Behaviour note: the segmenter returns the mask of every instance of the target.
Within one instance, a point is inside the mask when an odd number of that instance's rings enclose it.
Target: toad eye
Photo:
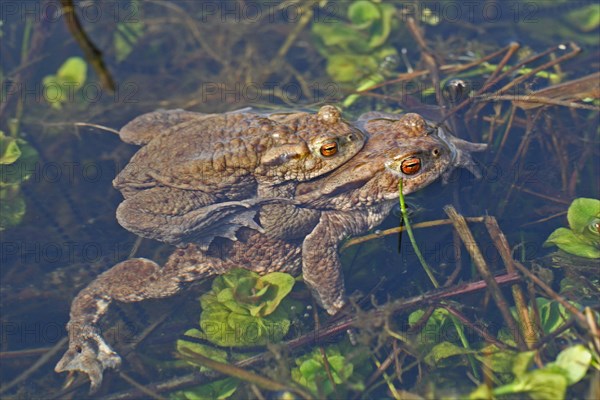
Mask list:
[[[409,157],[407,158],[401,162],[401,166],[400,167],[402,172],[407,175],[413,175],[419,172],[421,168],[421,160],[417,157]]]
[[[337,142],[333,141],[323,144],[320,149],[320,154],[325,157],[330,157],[334,155],[338,152],[338,146]]]

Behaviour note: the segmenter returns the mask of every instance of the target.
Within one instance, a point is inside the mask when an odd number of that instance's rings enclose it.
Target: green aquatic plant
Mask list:
[[[198,327],[185,331],[185,336],[198,339],[198,341],[207,341],[218,346],[229,347],[257,346],[280,341],[287,333],[291,324],[292,311],[295,307],[294,301],[285,298],[294,286],[295,280],[290,274],[275,272],[261,276],[254,272],[243,269],[235,269],[214,279],[211,290],[200,297],[202,311]],[[179,340],[177,346],[182,346],[211,358],[227,362],[227,354],[223,351],[207,345]]]
[[[338,392],[335,386],[343,384],[355,390],[364,390],[364,385],[360,376],[356,373],[355,360],[351,360],[338,346],[330,346],[325,349],[326,361],[321,350],[317,348],[295,360],[296,366],[291,371],[292,380],[305,387],[316,396],[320,398],[331,395],[335,392],[338,396],[342,396],[341,387]]]
[[[113,42],[115,50],[115,54],[117,62],[120,62],[126,59],[133,50],[138,41],[143,35],[145,30],[145,26],[139,12],[141,6],[138,0],[133,0],[128,7],[130,11],[126,21],[120,22],[117,25],[113,35]]]
[[[316,46],[319,51],[327,60],[327,72],[336,82],[344,84],[352,84],[354,89],[358,91],[370,88],[384,80],[382,72],[395,63],[398,55],[396,49],[387,43],[391,33],[396,24],[395,16],[396,10],[393,5],[367,0],[361,0],[350,3],[347,13],[348,22],[338,20],[334,21],[318,22],[312,25],[312,31],[316,39]],[[344,105],[349,106],[356,99],[356,95],[352,95],[345,100]]]
[[[535,400],[560,400],[565,398],[567,387],[572,385],[584,378],[592,362],[592,352],[585,346],[580,344],[568,348],[560,352],[555,361],[547,364],[542,368],[531,369],[535,352],[531,351],[519,353],[513,360],[512,373],[514,381],[491,389],[488,385],[480,385],[468,398],[473,399],[494,399],[499,396],[527,394],[528,398]]]
[[[205,333],[207,340],[220,346],[239,346],[260,345],[281,340],[288,332],[290,325],[289,313],[285,310],[291,305],[282,303],[286,295],[291,291],[295,281],[291,275],[279,272],[275,272],[262,276],[254,272],[243,269],[235,269],[224,275],[218,277],[213,281],[212,290],[201,297],[202,314],[200,320],[200,326]]]
[[[25,200],[21,192],[21,184],[30,178],[34,170],[34,165],[37,161],[38,157],[37,151],[21,138],[7,137],[0,130],[0,231],[19,224],[25,214],[26,208]]]
[[[211,290],[200,297],[202,311],[199,323],[200,327],[187,330],[184,335],[188,338],[177,340],[177,349],[180,354],[197,354],[222,363],[240,360],[243,356],[211,345],[211,344],[223,347],[238,347],[262,345],[279,341],[288,333],[291,323],[292,310],[296,303],[285,298],[293,288],[295,280],[290,274],[275,272],[261,276],[254,272],[243,269],[235,269],[214,279]],[[224,399],[233,394],[240,380],[231,377],[179,393],[178,397],[192,400],[201,399]],[[200,370],[205,372],[211,369],[201,366]]]
[[[75,93],[79,89],[85,84],[87,73],[87,64],[81,57],[70,57],[60,67],[55,75],[49,75],[43,78],[42,83],[44,88],[43,93],[45,99],[52,107],[58,109],[62,108],[63,104],[69,101],[73,101]]]
[[[544,244],[544,247],[555,246],[566,252],[577,256],[589,258],[600,258],[600,200],[588,198],[578,198],[573,201],[568,210],[567,216],[569,228],[562,227],[555,230],[548,238]]]
[[[224,379],[218,380],[204,385],[198,386],[192,389],[178,392],[171,399],[180,400],[221,400],[229,398],[236,392],[239,382],[237,379],[229,377]]]

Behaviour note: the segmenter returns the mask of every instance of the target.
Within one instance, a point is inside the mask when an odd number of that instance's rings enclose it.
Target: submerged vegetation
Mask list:
[[[75,8],[83,31],[101,51],[80,50],[85,40],[71,36],[67,18],[7,18],[0,27],[1,61],[0,143],[1,321],[3,329],[0,374],[0,395],[4,398],[85,397],[82,379],[62,390],[63,378],[51,371],[64,334],[49,335],[65,323],[72,296],[96,275],[133,254],[161,261],[173,250],[170,246],[141,241],[119,228],[113,215],[120,198],[110,184],[133,150],[108,133],[92,131],[81,122],[118,128],[133,117],[156,108],[181,108],[204,112],[228,111],[249,106],[268,109],[307,108],[327,102],[341,106],[348,120],[367,111],[418,112],[471,142],[486,142],[491,149],[479,158],[481,180],[456,172],[445,186],[434,185],[412,196],[380,229],[363,238],[351,239],[341,248],[347,286],[353,305],[332,318],[311,302],[311,295],[299,279],[279,272],[262,276],[240,269],[203,284],[186,297],[149,305],[119,306],[119,319],[105,322],[120,353],[128,355],[120,373],[108,376],[100,394],[108,398],[138,397],[141,385],[146,396],[186,399],[263,397],[314,398],[530,398],[535,399],[596,398],[600,395],[599,276],[600,241],[599,134],[600,78],[598,72],[600,5],[559,2],[513,2],[493,19],[478,7],[450,19],[451,2],[400,4],[360,0],[345,2],[290,1],[279,4],[232,2],[238,8],[227,14],[213,2],[85,2]],[[401,214],[411,219],[411,239],[405,233],[406,221],[399,227]],[[93,9],[102,10],[98,19],[85,19]],[[32,325],[40,335],[26,335]]]
[[[567,215],[569,225],[569,229],[565,228],[559,228],[550,235],[544,244],[546,246],[550,246],[554,245],[566,252],[578,256],[595,259],[600,258],[600,200],[584,198],[580,198],[574,200],[568,210]]]

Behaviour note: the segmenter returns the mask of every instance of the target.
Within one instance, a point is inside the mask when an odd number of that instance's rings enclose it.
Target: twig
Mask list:
[[[68,341],[67,336],[58,342],[50,349],[41,356],[36,362],[10,382],[0,388],[0,394],[5,392],[27,379],[41,367],[45,364],[57,354],[66,345]]]
[[[132,386],[134,387],[150,398],[160,400],[167,400],[166,398],[153,391],[149,389],[132,378],[128,375],[123,372],[119,372],[119,376],[128,383]]]
[[[456,229],[464,243],[467,250],[471,256],[479,273],[486,282],[489,290],[516,342],[521,351],[525,351],[527,347],[521,335],[519,335],[517,324],[510,311],[507,303],[484,260],[483,256],[480,250],[477,246],[474,238],[468,227],[464,218],[456,210],[453,206],[447,205],[443,209],[453,221]]]
[[[202,365],[226,375],[252,383],[262,388],[273,391],[290,391],[295,393],[305,399],[312,399],[311,395],[300,389],[288,386],[272,380],[252,372],[233,365],[217,361],[198,353],[193,352],[186,348],[179,350],[185,357],[189,361],[196,364]]]
[[[518,284],[511,287],[517,311],[521,324],[521,332],[529,349],[532,347],[538,339],[535,328],[531,320],[524,295]],[[504,263],[507,273],[516,273],[507,239],[499,228],[497,221],[494,217],[488,216],[485,220],[485,225]]]
[[[89,127],[94,128],[112,133],[119,135],[119,131],[115,129],[105,126],[97,124],[80,122],[75,122],[74,125],[78,127]]]
[[[437,290],[407,299],[401,299],[391,302],[383,308],[364,313],[360,318],[361,322],[379,319],[391,313],[403,312],[420,307],[424,304],[431,304],[452,297],[485,289],[487,285],[485,281],[463,284],[448,288]],[[325,340],[345,332],[357,323],[358,317],[346,317],[324,328],[320,331],[310,332],[298,338],[285,342],[284,346],[292,351],[301,347]],[[210,382],[216,380],[218,376],[208,376],[204,374],[194,373],[150,385],[150,389],[156,392],[165,392]],[[245,359],[234,364],[237,368],[245,368],[264,361],[270,353],[266,352]],[[121,400],[139,398],[139,391],[127,391],[112,394],[102,398],[102,400]],[[520,280],[519,274],[505,274],[494,278],[498,285],[511,284]]]
[[[438,64],[432,52],[427,45],[424,37],[414,18],[410,17],[406,19],[406,25],[410,33],[417,43],[421,50],[421,56],[429,72],[435,92],[437,104],[441,106],[445,105],[445,100],[442,94],[440,85],[439,68]]]
[[[557,293],[544,282],[534,274],[517,261],[513,259],[513,265],[521,272],[525,275],[537,285],[550,297],[558,302],[562,305],[573,314],[580,324],[587,327],[588,323],[586,317],[574,306]]]
[[[476,97],[477,101],[483,101],[487,102],[492,101],[512,101],[516,106],[520,107],[519,103],[533,103],[543,105],[551,105],[562,106],[570,108],[583,109],[594,111],[600,111],[600,107],[568,101],[559,100],[550,98],[533,95],[502,95],[488,94],[486,95],[481,95]]]
[[[447,304],[443,304],[439,307],[446,309],[449,313],[453,315],[457,318],[465,325],[471,329],[479,335],[485,340],[490,343],[492,343],[501,349],[508,350],[517,350],[517,349],[502,342],[495,337],[491,335],[471,322],[467,317],[456,309]]]
[[[75,12],[75,8],[72,0],[61,0],[61,6],[64,16],[65,23],[66,23],[69,30],[82,50],[87,60],[98,75],[101,83],[103,87],[113,93],[115,89],[115,83],[102,58],[102,53],[92,42],[84,31],[78,18]]]
[[[342,251],[352,246],[368,241],[389,235],[402,232],[406,230],[406,227],[396,227],[374,233],[354,238],[347,241],[344,244],[339,250]],[[418,223],[411,225],[413,229],[424,228],[436,227],[442,225],[448,225],[452,224],[452,220],[446,219],[444,220],[439,220],[429,221]],[[468,217],[465,219],[469,222],[484,222],[484,217]]]

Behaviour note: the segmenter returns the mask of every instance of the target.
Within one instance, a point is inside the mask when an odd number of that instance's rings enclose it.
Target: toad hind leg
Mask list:
[[[189,242],[197,243],[205,251],[216,236],[236,241],[235,235],[241,226],[262,232],[262,228],[254,221],[256,211],[251,209],[251,201],[220,201],[212,195],[199,191],[180,190],[166,187],[156,187],[141,192],[123,201],[117,209],[117,218],[120,224],[130,231],[141,236],[176,245]]]
[[[122,358],[103,340],[98,324],[99,320],[107,311],[108,307],[113,300],[124,302],[135,302],[147,299],[168,297],[178,293],[182,283],[205,278],[225,272],[226,268],[221,265],[218,259],[203,257],[191,246],[195,258],[189,260],[180,256],[188,250],[184,249],[176,250],[176,256],[169,259],[162,269],[155,262],[141,258],[123,261],[101,275],[77,295],[71,306],[70,319],[67,328],[69,335],[69,347],[55,368],[55,372],[78,371],[87,374],[91,382],[90,392],[96,391],[101,384],[104,369],[118,368]]]

